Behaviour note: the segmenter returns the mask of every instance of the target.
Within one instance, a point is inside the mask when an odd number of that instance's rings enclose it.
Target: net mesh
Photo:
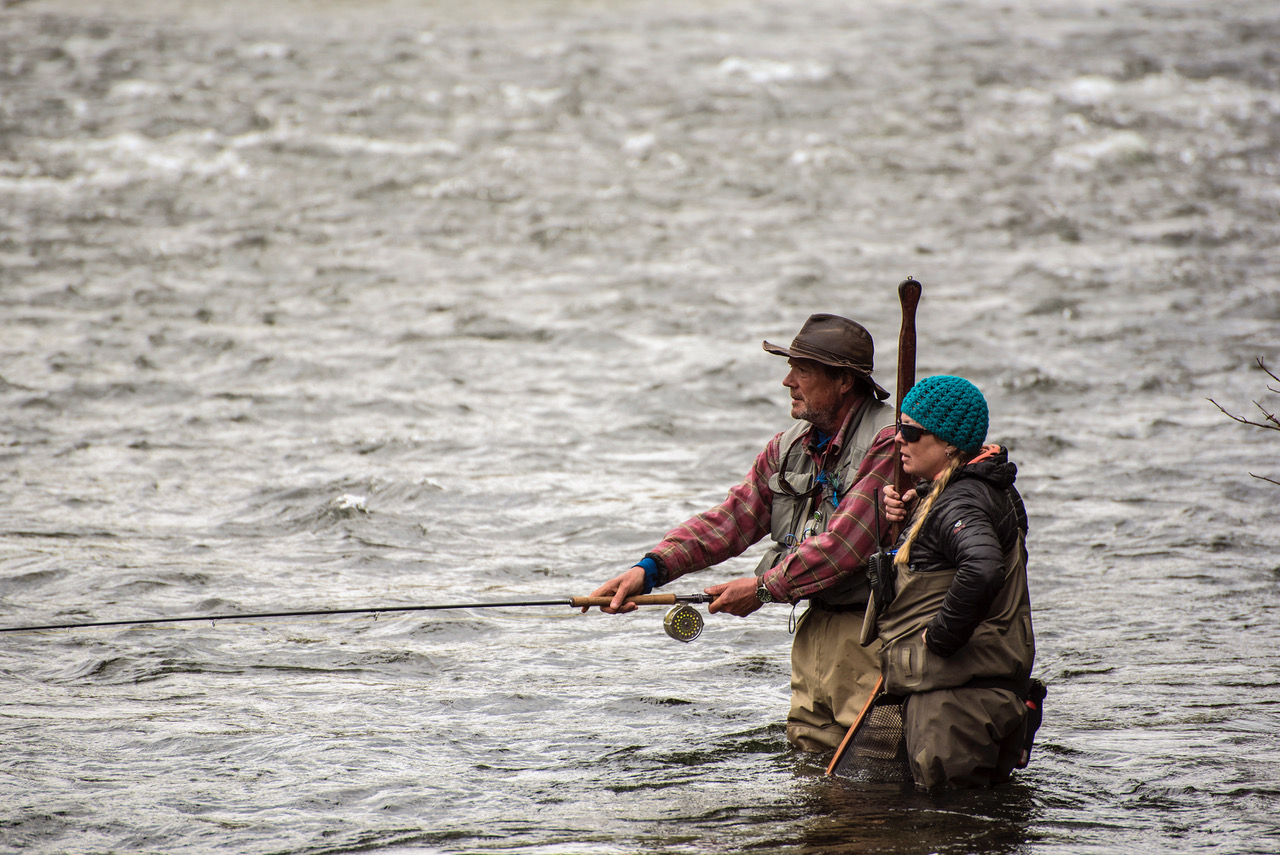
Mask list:
[[[861,721],[831,771],[836,776],[868,782],[907,782],[912,780],[907,758],[902,709],[903,697],[881,694],[874,702]]]

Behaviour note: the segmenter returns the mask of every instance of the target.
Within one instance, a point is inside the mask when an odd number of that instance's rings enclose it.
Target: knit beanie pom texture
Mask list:
[[[982,447],[989,425],[989,411],[984,397],[974,384],[961,377],[945,375],[927,377],[919,382],[906,394],[899,409],[937,437],[965,452],[974,452]]]

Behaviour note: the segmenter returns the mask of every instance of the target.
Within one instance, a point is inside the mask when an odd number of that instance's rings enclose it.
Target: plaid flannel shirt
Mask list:
[[[764,574],[763,582],[778,601],[792,602],[812,596],[828,588],[849,573],[865,571],[867,560],[888,533],[889,525],[881,519],[878,537],[876,502],[881,488],[892,482],[895,457],[894,428],[888,426],[880,431],[844,492],[826,530],[803,541],[775,567]],[[744,480],[729,491],[726,501],[672,529],[650,553],[661,561],[668,581],[717,564],[740,554],[759,540],[770,536],[773,493],[769,486],[770,477],[778,471],[782,451],[780,433],[774,436],[757,458]],[[824,461],[837,459],[856,406],[824,450],[815,449],[816,429],[811,429],[802,441],[821,469]]]

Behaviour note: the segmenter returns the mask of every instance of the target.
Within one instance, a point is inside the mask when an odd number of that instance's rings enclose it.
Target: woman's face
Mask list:
[[[903,471],[917,478],[933,480],[947,468],[950,462],[948,452],[955,453],[955,447],[941,440],[931,433],[925,432],[917,442],[906,442],[899,432],[896,437],[903,465]],[[901,423],[919,427],[918,422],[903,413],[900,417]]]

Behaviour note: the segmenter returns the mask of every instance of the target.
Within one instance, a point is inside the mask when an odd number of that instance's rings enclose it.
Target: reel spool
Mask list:
[[[671,638],[684,643],[690,642],[699,636],[704,626],[704,619],[698,610],[687,604],[681,604],[669,610],[664,619],[664,629]]]

